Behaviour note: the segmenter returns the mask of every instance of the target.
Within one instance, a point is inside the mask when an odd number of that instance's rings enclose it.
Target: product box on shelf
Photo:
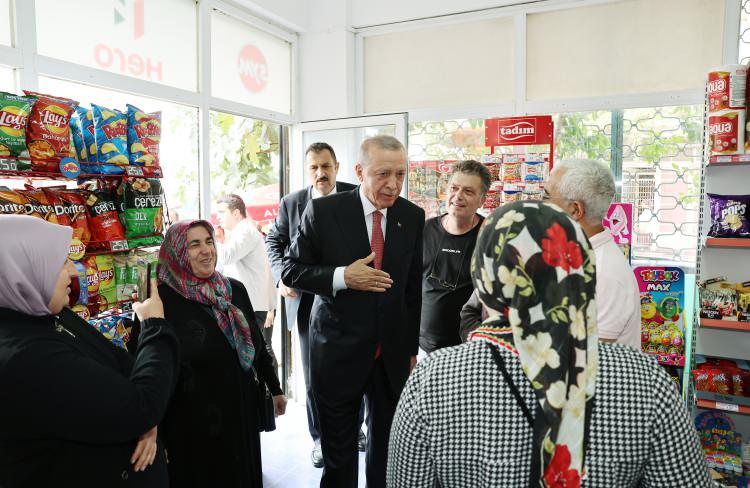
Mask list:
[[[655,356],[658,362],[668,365],[684,366],[685,360],[684,340],[685,332],[685,277],[682,269],[674,267],[663,267],[647,266],[634,268],[634,272],[639,286],[641,301],[642,348],[645,353]]]

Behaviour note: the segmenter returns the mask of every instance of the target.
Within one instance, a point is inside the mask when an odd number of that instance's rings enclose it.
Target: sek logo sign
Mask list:
[[[258,93],[266,88],[268,81],[268,68],[266,60],[262,52],[255,46],[248,44],[243,47],[239,54],[237,64],[239,76],[245,88],[252,93]]]

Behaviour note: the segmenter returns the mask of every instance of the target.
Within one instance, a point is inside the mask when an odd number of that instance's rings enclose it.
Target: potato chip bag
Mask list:
[[[28,215],[27,210],[29,203],[28,199],[23,194],[5,187],[0,187],[0,214],[11,215]]]
[[[92,104],[93,117],[97,148],[97,161],[101,164],[112,164],[124,166],[129,164],[127,142],[127,116],[122,112],[105,108],[98,105]]]
[[[10,93],[0,92],[0,157],[7,158],[28,158],[29,154],[26,142],[26,133],[28,121],[35,101],[35,98],[18,96]]]
[[[126,234],[127,239],[160,235],[163,231],[163,200],[161,183],[159,179],[151,178],[128,178],[122,187],[124,191],[124,215]]]
[[[131,105],[127,105],[127,111],[128,133],[127,139],[130,158],[130,163],[134,165],[147,166],[159,166],[159,146],[161,134],[161,113],[154,113],[148,114]]]
[[[720,195],[708,193],[711,223],[708,233],[709,236],[718,237],[750,237],[750,221],[748,218],[748,206],[750,206],[750,195]]]
[[[35,216],[39,216],[50,223],[59,224],[53,203],[51,204],[43,189],[30,189],[28,190],[19,190],[19,193],[26,197],[29,202],[30,207],[33,211]]]
[[[126,262],[127,270],[125,289],[124,293],[128,298],[126,299],[131,299],[133,294],[136,293],[139,275],[138,264],[138,257],[134,251],[127,254]]]
[[[94,191],[82,190],[81,192],[84,198],[88,213],[93,240],[97,242],[108,242],[125,240],[124,230],[118,215],[113,193],[110,189],[103,189]]]
[[[117,295],[117,288],[113,256],[110,254],[95,255],[99,279],[99,285],[100,303],[105,304],[103,310],[115,307],[118,300]]]
[[[76,190],[71,190],[48,187],[43,189],[51,205],[53,205],[59,224],[71,227],[73,228],[73,242],[71,245],[71,253],[76,245],[83,245],[84,249],[80,253],[82,257],[85,246],[91,241],[91,233],[87,211],[82,195]]]
[[[115,254],[113,257],[113,263],[116,287],[116,301],[121,302],[130,300],[132,297],[126,294],[127,278],[127,254]]]
[[[36,100],[33,106],[26,131],[26,139],[29,153],[32,163],[32,168],[37,171],[59,172],[59,163],[64,157],[69,157],[70,139],[70,119],[78,104],[76,101],[29,91],[23,92]]]
[[[84,144],[87,155],[87,161],[93,163],[98,163],[97,154],[98,154],[95,134],[95,130],[92,110],[78,107],[76,111],[80,125]]]
[[[79,161],[83,162],[88,161],[88,152],[84,141],[81,123],[78,112],[77,110],[71,118],[70,128],[71,130],[71,141],[73,144],[75,152],[75,158]]]

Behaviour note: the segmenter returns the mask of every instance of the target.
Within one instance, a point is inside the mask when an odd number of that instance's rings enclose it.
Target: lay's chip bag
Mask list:
[[[70,156],[70,119],[78,104],[77,101],[29,91],[23,92],[37,101],[33,105],[26,132],[26,139],[33,170],[59,172],[59,163],[62,159]]]
[[[29,154],[26,142],[26,131],[29,117],[35,100],[32,98],[19,96],[4,92],[0,92],[0,157],[21,158],[28,158]]]
[[[84,141],[80,118],[79,117],[78,111],[71,117],[70,129],[71,131],[71,137],[75,153],[74,158],[83,162],[88,161],[88,152]]]
[[[114,307],[118,301],[117,296],[117,285],[115,273],[114,259],[111,254],[95,255],[96,263],[99,276],[99,286],[100,304],[105,310]]]
[[[159,146],[161,134],[161,113],[154,113],[148,114],[133,106],[128,104],[127,109],[128,133],[128,145],[130,156],[130,163],[134,165],[147,166],[159,166]]]
[[[124,166],[129,164],[127,141],[127,118],[125,114],[119,111],[105,108],[98,105],[92,104],[93,118],[96,137],[97,151],[97,161],[101,164],[112,164]]]
[[[95,131],[93,117],[93,111],[90,109],[85,109],[79,106],[76,111],[80,125],[84,144],[86,150],[88,162],[97,163],[97,147],[95,135]]]

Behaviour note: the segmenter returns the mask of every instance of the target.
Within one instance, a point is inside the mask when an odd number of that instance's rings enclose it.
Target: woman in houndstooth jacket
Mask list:
[[[479,296],[490,315],[465,344],[435,352],[417,365],[402,394],[391,431],[387,478],[389,487],[600,487],[712,487],[704,456],[677,389],[666,372],[651,359],[630,347],[598,343],[596,332],[595,277],[594,253],[580,226],[553,204],[522,202],[503,206],[489,218],[476,246],[471,270]]]

